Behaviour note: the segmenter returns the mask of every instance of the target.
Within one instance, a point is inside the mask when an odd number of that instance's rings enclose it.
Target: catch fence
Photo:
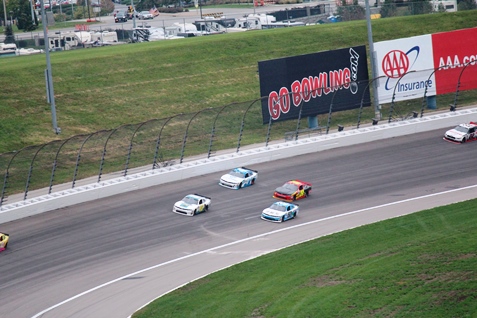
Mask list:
[[[245,146],[260,144],[267,146],[271,143],[297,140],[315,134],[327,134],[331,131],[346,129],[356,129],[363,125],[374,125],[379,123],[412,119],[437,110],[453,111],[462,106],[475,104],[477,100],[477,90],[462,90],[459,77],[455,84],[455,93],[428,97],[426,88],[422,98],[399,101],[393,97],[398,93],[393,93],[392,102],[375,108],[371,102],[369,94],[357,94],[359,108],[335,113],[333,108],[340,109],[339,105],[334,104],[335,97],[345,90],[341,87],[333,87],[332,92],[333,96],[329,105],[319,105],[328,111],[313,117],[301,117],[301,109],[307,105],[303,101],[298,105],[290,106],[300,108],[298,119],[274,122],[271,117],[267,124],[263,123],[262,111],[273,111],[274,107],[283,107],[280,100],[275,104],[269,104],[268,97],[240,103],[234,103],[214,108],[208,108],[192,113],[182,113],[166,118],[152,119],[141,123],[124,125],[111,130],[102,130],[88,134],[78,135],[62,140],[55,140],[45,144],[26,147],[18,151],[0,154],[1,205],[8,202],[8,196],[15,194],[23,194],[23,200],[27,199],[29,191],[41,188],[45,195],[51,193],[60,185],[74,188],[80,180],[93,177],[97,183],[117,175],[125,176],[142,171],[178,164],[189,160],[214,157],[221,151],[238,152]],[[463,69],[476,74],[476,65]],[[369,81],[367,85],[382,81],[381,77]],[[281,96],[281,100],[294,97],[290,96]],[[429,98],[436,99],[429,104]],[[378,119],[376,109],[381,115]]]

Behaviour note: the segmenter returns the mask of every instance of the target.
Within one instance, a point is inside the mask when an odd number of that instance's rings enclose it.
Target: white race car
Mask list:
[[[446,131],[445,136],[444,134],[444,139],[448,141],[463,143],[470,140],[473,140],[477,139],[477,123],[473,122],[468,123],[470,124],[461,124],[450,130]]]
[[[261,219],[268,221],[277,222],[283,222],[292,219],[296,217],[299,211],[299,206],[296,204],[285,202],[279,201],[274,203],[269,207],[263,210],[261,215]]]
[[[239,189],[245,187],[250,186],[254,184],[258,177],[258,172],[248,168],[243,167],[239,168],[236,168],[232,170],[227,174],[224,175],[220,178],[219,185],[229,188],[234,189]]]
[[[193,216],[200,213],[206,212],[210,206],[211,202],[211,198],[202,195],[196,194],[190,194],[185,196],[182,200],[175,203],[173,207],[173,212],[189,216]]]

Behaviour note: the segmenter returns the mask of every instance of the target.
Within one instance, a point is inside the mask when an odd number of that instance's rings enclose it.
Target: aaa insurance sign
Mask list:
[[[477,28],[467,29],[413,37],[375,43],[379,81],[378,90],[379,103],[388,103],[394,101],[422,98],[427,87],[426,96],[455,92],[460,77],[461,90],[477,88],[476,66],[477,52]]]
[[[415,37],[375,43],[375,47],[377,60],[377,66],[379,79],[378,94],[380,104],[392,102],[394,96],[394,101],[412,99],[422,97],[427,83],[428,87],[428,95],[435,95],[435,80],[433,75],[434,67],[432,49],[432,40],[431,35],[424,35]]]

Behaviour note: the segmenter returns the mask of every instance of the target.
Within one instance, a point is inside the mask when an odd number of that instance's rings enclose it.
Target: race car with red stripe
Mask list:
[[[446,132],[444,136],[444,140],[452,142],[460,143],[464,143],[468,141],[475,140],[477,139],[477,123],[475,122],[471,122],[468,124],[461,124],[452,129],[451,129],[447,131]]]
[[[309,195],[312,189],[312,184],[301,180],[290,180],[280,187],[276,188],[273,197],[277,199],[288,201],[293,201],[305,198]]]

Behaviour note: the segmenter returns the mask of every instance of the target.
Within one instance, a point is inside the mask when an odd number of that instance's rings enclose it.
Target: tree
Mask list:
[[[342,21],[360,20],[365,19],[365,9],[361,6],[358,4],[358,0],[353,0],[353,4],[352,5],[348,5],[345,0],[342,0],[341,5],[342,6],[339,6],[337,11],[339,16],[341,16]]]
[[[140,2],[139,2],[137,6],[136,5],[136,10],[139,11],[148,10],[156,6],[157,7],[161,6],[160,5],[156,5],[156,1],[154,0],[144,0]]]
[[[430,13],[433,11],[433,7],[429,0],[414,0],[414,1],[410,3],[410,5],[409,10],[412,15],[425,14]]]
[[[443,4],[440,2],[438,5],[438,10],[436,11],[441,12],[446,12],[446,10]]]
[[[15,12],[17,12],[16,19],[18,23],[17,24],[18,29],[26,32],[35,30],[37,27],[33,20],[35,17],[32,19],[30,3],[29,0],[19,0],[17,4],[17,6]]]
[[[384,18],[389,17],[393,17],[397,16],[397,6],[393,0],[385,0],[380,10],[381,17]]]
[[[5,36],[4,43],[6,44],[11,43],[15,43],[15,39],[13,31],[12,25],[8,24],[7,25],[5,28]]]
[[[459,0],[458,3],[457,8],[458,6],[458,11],[470,10],[477,9],[477,3],[473,0]]]

